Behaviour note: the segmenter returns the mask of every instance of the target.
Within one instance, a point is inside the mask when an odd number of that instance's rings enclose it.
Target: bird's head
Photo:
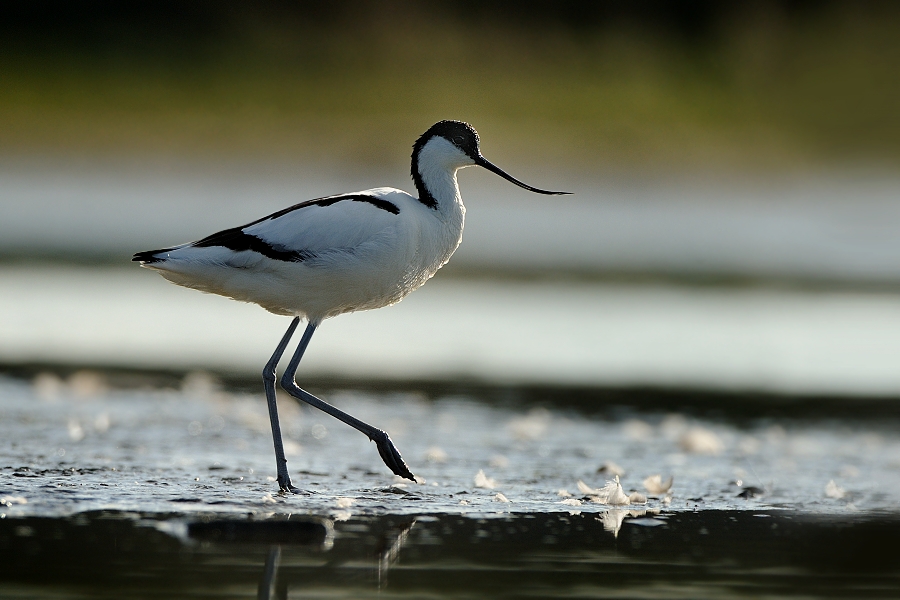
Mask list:
[[[483,157],[480,150],[480,137],[472,126],[464,122],[452,120],[442,120],[430,127],[413,145],[413,179],[418,175],[417,170],[424,159],[438,168],[452,170],[474,165],[480,166],[527,190],[537,193],[551,195],[569,194],[569,192],[549,191],[533,187],[513,177]]]

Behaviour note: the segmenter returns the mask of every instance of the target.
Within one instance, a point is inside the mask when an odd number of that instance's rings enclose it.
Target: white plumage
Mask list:
[[[276,314],[303,317],[316,322],[347,312],[377,308],[395,303],[421,285],[447,261],[461,240],[463,205],[449,209],[458,213],[456,227],[447,227],[430,213],[434,212],[404,192],[387,187],[355,193],[351,197],[365,196],[389,202],[400,211],[396,214],[362,201],[346,199],[328,206],[310,205],[243,228],[242,232],[281,252],[304,253],[293,260],[277,260],[253,250],[236,251],[223,246],[198,247],[189,244],[155,255],[165,260],[144,264],[172,282],[203,291],[257,304]]]
[[[478,135],[467,123],[443,120],[433,126],[413,145],[412,176],[420,197],[392,188],[378,188],[303,202],[243,226],[219,232],[199,241],[166,249],[136,253],[133,259],[179,285],[259,305],[272,313],[296,317],[264,372],[281,489],[295,491],[287,473],[274,399],[274,369],[301,317],[310,321],[307,330],[281,383],[294,397],[322,409],[367,434],[376,443],[385,462],[398,475],[413,478],[386,434],[324,403],[296,386],[293,373],[314,331],[323,320],[347,312],[372,309],[394,304],[426,282],[451,256],[461,242],[465,213],[456,178],[458,168],[480,165],[529,190],[546,194],[563,193],[539,190],[514,179],[481,156]]]

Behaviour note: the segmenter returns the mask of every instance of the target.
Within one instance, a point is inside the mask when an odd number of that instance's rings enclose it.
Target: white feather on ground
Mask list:
[[[643,484],[646,490],[651,494],[658,495],[665,494],[672,488],[674,477],[670,476],[664,483],[660,474],[655,474],[644,479]]]
[[[579,480],[577,484],[579,491],[587,495],[592,502],[614,506],[621,506],[630,504],[629,496],[625,494],[617,475],[612,481],[607,481],[606,485],[602,488],[596,489],[588,487],[583,481]]]

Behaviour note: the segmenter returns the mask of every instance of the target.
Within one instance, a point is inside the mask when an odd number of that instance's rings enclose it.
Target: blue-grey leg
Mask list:
[[[281,490],[299,493],[298,489],[293,486],[288,472],[277,410],[275,380],[276,382],[276,367],[299,323],[299,317],[295,317],[280,342],[274,353],[264,368],[263,377],[277,463],[277,480]]]
[[[281,379],[281,386],[292,396],[299,401],[304,402],[334,417],[366,435],[372,441],[376,443],[380,455],[385,463],[392,472],[399,476],[415,481],[414,477],[386,432],[365,423],[329,404],[302,389],[296,384],[295,375],[301,359],[319,323],[310,321],[288,366]]]

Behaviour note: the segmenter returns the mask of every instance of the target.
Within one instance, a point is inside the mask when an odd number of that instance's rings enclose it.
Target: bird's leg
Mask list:
[[[274,353],[263,369],[263,377],[273,438],[277,467],[277,480],[281,491],[288,491],[294,493],[299,493],[298,489],[293,486],[287,468],[287,462],[284,451],[281,430],[277,411],[275,382],[276,378],[276,367],[299,323],[299,317],[295,317],[281,340]]]
[[[281,380],[281,386],[292,396],[299,401],[304,402],[338,419],[364,434],[376,443],[380,455],[385,463],[392,472],[399,476],[415,481],[414,477],[386,432],[365,423],[329,404],[302,389],[296,384],[295,375],[301,359],[318,324],[314,321],[310,321],[286,370],[283,374]]]

